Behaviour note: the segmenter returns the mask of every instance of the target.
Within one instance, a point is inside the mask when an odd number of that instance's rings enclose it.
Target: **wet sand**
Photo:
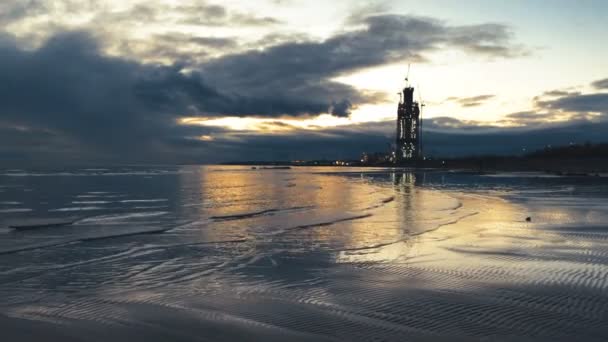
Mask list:
[[[12,236],[12,244],[3,235],[0,274],[0,326],[11,341],[35,339],[73,341],[141,340],[162,341],[321,340],[452,341],[456,340],[541,341],[571,340],[602,341],[608,338],[608,232],[608,203],[601,189],[595,192],[579,186],[526,187],[481,191],[455,180],[452,187],[421,183],[421,175],[390,172],[376,179],[363,175],[270,170],[224,174],[207,171],[181,177],[181,202],[161,215],[150,209],[149,214],[103,214],[34,238],[30,235]],[[50,235],[62,244],[44,246]],[[161,229],[160,234],[137,234]],[[19,249],[21,243],[33,248]]]

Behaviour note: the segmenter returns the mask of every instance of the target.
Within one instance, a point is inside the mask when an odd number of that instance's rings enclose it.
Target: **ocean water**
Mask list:
[[[387,169],[326,168],[260,169],[235,166],[160,166],[45,170],[0,170],[0,328],[7,341],[43,340],[48,341],[201,341],[284,340],[321,341],[452,341],[456,340],[545,341],[567,340],[604,341],[608,339],[608,179],[591,177],[574,178],[524,174],[479,175],[470,173]],[[62,221],[73,224],[17,231],[9,226]]]

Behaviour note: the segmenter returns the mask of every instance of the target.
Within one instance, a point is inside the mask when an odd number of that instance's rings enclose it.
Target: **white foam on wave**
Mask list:
[[[133,208],[135,209],[159,209],[166,208],[169,206],[165,205],[161,205],[157,206],[137,206]]]
[[[125,194],[123,194],[103,193],[85,193],[87,194],[83,194],[75,196],[77,198],[83,198],[88,199],[86,198],[97,199],[104,199],[119,198],[128,196]]]
[[[22,204],[21,202],[13,201],[0,201],[0,205],[18,205]]]
[[[130,200],[121,200],[120,203],[146,203],[165,202],[169,200],[167,199],[136,199],[138,200],[132,199],[128,199]]]
[[[13,208],[9,209],[0,209],[0,213],[14,213],[29,212],[33,211],[33,209],[27,208]]]
[[[166,215],[170,212],[164,211],[153,211],[151,212],[141,212],[127,213],[117,214],[103,215],[86,218],[78,222],[82,223],[104,221],[125,220],[127,219],[140,218],[160,216]]]
[[[543,194],[564,193],[571,193],[575,191],[575,187],[571,186],[568,186],[564,187],[554,187],[550,188],[534,189],[518,189],[514,191],[514,193],[521,194],[531,195],[536,194]]]
[[[500,172],[502,173],[480,175],[483,177],[500,178],[556,178],[563,177],[558,175],[539,172]]]
[[[86,207],[69,207],[47,210],[50,212],[61,212],[80,211],[87,211],[102,210],[107,209],[107,208],[95,206],[88,206]]]
[[[106,201],[73,201],[70,203],[75,204],[107,204],[112,202]]]

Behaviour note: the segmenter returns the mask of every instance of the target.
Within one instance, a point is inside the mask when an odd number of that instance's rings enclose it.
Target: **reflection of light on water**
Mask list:
[[[486,245],[497,248],[508,245],[512,242],[502,236],[509,230],[504,222],[522,222],[527,212],[518,212],[510,202],[495,200],[489,202],[484,196],[462,196],[417,186],[421,178],[410,172],[391,172],[389,183],[379,187],[365,180],[290,170],[254,170],[242,167],[229,172],[215,172],[204,166],[199,172],[183,173],[182,202],[204,201],[203,205],[184,208],[199,223],[191,227],[202,240],[229,240],[237,238],[246,238],[250,248],[268,252],[272,250],[300,246],[305,249],[329,250],[332,259],[339,263],[378,262],[392,262],[411,257],[415,251],[430,248],[428,242],[419,247],[420,240],[412,236],[446,225],[440,232],[429,234],[442,236],[451,235],[454,243],[467,245],[474,240],[470,234],[476,230],[496,239],[483,240]],[[310,205],[311,209],[291,211],[287,210],[231,221],[209,221],[209,217],[256,212],[271,208],[284,208]],[[345,217],[370,213],[370,217],[314,226],[315,222],[325,223]],[[452,256],[447,264],[467,262],[464,253]],[[480,215],[466,220],[466,224],[456,223],[461,217],[470,215],[473,210],[480,210]],[[292,228],[309,224],[314,225],[301,230]],[[394,197],[393,201],[383,202],[387,197]],[[288,234],[279,233],[287,227]],[[265,234],[274,237],[260,239]]]
[[[395,186],[399,186],[403,189],[410,188],[412,188],[416,182],[416,176],[414,173],[410,172],[404,172],[400,174],[396,173],[392,173],[391,176],[393,183]]]
[[[401,241],[381,247],[355,251],[341,251],[337,254],[335,262],[338,263],[355,263],[378,262],[385,262],[396,261],[401,259],[405,259],[411,256],[413,251],[412,246],[414,244],[411,239],[410,241]],[[415,240],[415,237],[411,238]]]

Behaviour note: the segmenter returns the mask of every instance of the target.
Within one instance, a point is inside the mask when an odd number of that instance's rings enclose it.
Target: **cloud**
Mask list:
[[[239,44],[236,38],[228,37],[220,37],[200,36],[176,32],[166,32],[168,33],[156,34],[144,40],[138,40],[124,41],[116,46],[115,50],[119,51],[121,56],[136,56],[147,63],[162,62],[168,65],[178,60],[180,64],[193,65],[217,55],[238,49]]]
[[[543,123],[549,122],[557,118],[554,113],[541,113],[533,111],[523,111],[525,112],[520,112],[508,114],[506,116],[507,119],[527,125],[540,122]]]
[[[424,120],[422,125],[424,130],[429,131],[435,131],[439,132],[446,131],[453,131],[455,130],[464,133],[468,132],[481,131],[499,130],[499,127],[482,122],[473,120],[463,120],[451,117],[436,117],[430,118]]]
[[[489,100],[495,98],[496,96],[497,95],[493,95],[487,94],[489,95],[482,95],[471,97],[460,98],[456,97],[451,97],[445,100],[455,102],[462,106],[463,107],[474,107],[479,106],[483,104]]]
[[[355,128],[313,131],[300,131],[288,126],[289,134],[273,135],[238,134],[219,128],[178,125],[178,120],[185,116],[219,117],[227,116],[277,118],[284,117],[309,117],[326,113],[344,117],[359,105],[386,101],[385,94],[371,93],[334,81],[335,77],[366,68],[407,60],[424,60],[425,54],[447,46],[467,51],[475,55],[510,58],[518,48],[511,45],[508,27],[494,24],[454,26],[429,18],[385,14],[359,17],[349,28],[321,41],[296,35],[292,41],[283,36],[270,48],[239,51],[239,41],[230,37],[195,36],[174,32],[156,33],[156,55],[167,58],[167,63],[161,64],[138,60],[141,55],[152,52],[131,47],[139,52],[128,56],[107,55],[99,38],[86,31],[57,32],[36,48],[24,49],[20,38],[5,34],[0,36],[0,155],[10,160],[22,158],[44,160],[117,160],[137,162],[197,162],[213,160],[226,151],[226,156],[246,156],[247,149],[274,149],[284,142],[309,141],[311,146],[320,146],[328,141],[335,142],[334,152],[358,149],[364,141],[385,143],[394,130],[357,132],[357,136],[367,138],[354,141],[348,140]],[[118,13],[109,13],[104,23],[99,14],[91,20],[96,25],[118,23],[156,22],[178,13],[179,21],[189,15],[210,18],[218,25],[242,14],[203,2],[197,8],[171,7],[172,15],[162,12],[167,8],[141,4]],[[17,20],[49,11],[48,3],[34,1],[39,7],[25,8],[15,7],[3,20]],[[53,9],[65,13],[81,13],[89,11],[94,2],[59,1]],[[194,58],[192,51],[212,55],[206,59]],[[281,124],[277,122],[266,124],[276,129]],[[213,139],[199,139],[206,135]]]
[[[579,92],[571,92],[563,90],[554,90],[550,91],[547,91],[542,94],[542,96],[547,97],[560,97],[572,95],[578,95],[581,93]],[[541,97],[537,97],[536,99],[540,98]]]
[[[608,89],[608,78],[600,80],[598,80],[593,82],[592,85],[594,88],[599,89]]]
[[[125,2],[125,6],[118,10],[107,1],[89,0],[56,0],[52,1],[38,0],[4,0],[0,5],[0,22],[7,23],[14,23],[23,20],[53,15],[55,22],[60,22],[65,15],[86,14],[91,17],[87,23],[126,24],[137,22],[141,24],[160,23],[173,23],[206,26],[226,26],[230,25],[249,26],[257,26],[274,25],[282,22],[278,19],[267,16],[259,16],[254,13],[246,13],[217,4],[211,4],[204,0],[182,1],[172,5],[162,1],[148,0],[137,0]]]
[[[367,94],[347,85],[332,81],[335,77],[370,67],[407,60],[424,60],[423,54],[447,45],[485,56],[511,57],[514,53],[504,51],[519,49],[510,45],[508,27],[499,25],[449,26],[435,19],[398,15],[378,15],[359,19],[360,28],[341,33],[322,41],[285,42],[262,50],[252,50],[220,57],[201,65],[202,71],[208,81],[222,89],[227,89],[240,97],[242,106],[230,114],[239,116],[252,115],[277,116],[281,115],[302,116],[325,113],[336,103],[349,103],[354,106],[385,100],[376,94]],[[486,50],[473,47],[490,45],[502,48],[495,50]]]
[[[352,107],[352,104],[347,100],[343,100],[339,102],[334,102],[330,108],[330,113],[335,116],[340,117],[347,117],[349,116],[351,112],[350,111]]]
[[[571,112],[584,112],[601,113],[605,114],[608,113],[608,93],[582,94],[576,93],[549,100],[539,100],[536,102],[539,107],[551,110],[557,110]]]
[[[284,23],[275,18],[242,11],[240,8],[208,3],[203,0],[186,0],[175,2],[169,2],[162,0],[130,0],[117,3],[113,0],[2,0],[0,4],[0,23],[6,31],[19,37],[21,45],[31,49],[39,47],[52,36],[68,31],[86,31],[94,33],[104,53],[136,59],[141,61],[170,64],[187,60],[190,64],[231,51],[237,46],[210,46],[211,39],[227,39],[244,43],[249,43],[257,38],[239,33],[236,38],[223,36],[229,30],[269,31]],[[172,49],[167,40],[171,35],[174,40],[183,41],[184,35],[190,35],[194,38],[209,38],[208,42],[189,40],[186,45],[174,44]]]
[[[41,132],[55,136],[95,155],[102,155],[109,152],[117,152],[126,158],[147,152],[152,155],[165,147],[164,139],[187,136],[186,129],[175,124],[176,117],[205,108],[222,108],[227,100],[203,82],[199,74],[185,74],[179,66],[144,65],[123,59],[101,56],[94,41],[85,33],[74,32],[54,37],[38,50],[26,51],[19,49],[13,40],[6,38],[0,39],[0,122],[4,129],[35,138]],[[3,136],[3,143],[11,145],[10,140]],[[70,151],[69,156],[77,156]]]
[[[180,16],[179,23],[191,25],[210,26],[238,25],[239,26],[260,26],[275,25],[283,22],[275,18],[267,16],[258,16],[252,13],[245,13],[234,11],[230,11],[224,7],[219,5],[211,4],[204,2],[197,2],[199,3],[184,4],[176,6],[171,9],[173,13],[176,13]]]

